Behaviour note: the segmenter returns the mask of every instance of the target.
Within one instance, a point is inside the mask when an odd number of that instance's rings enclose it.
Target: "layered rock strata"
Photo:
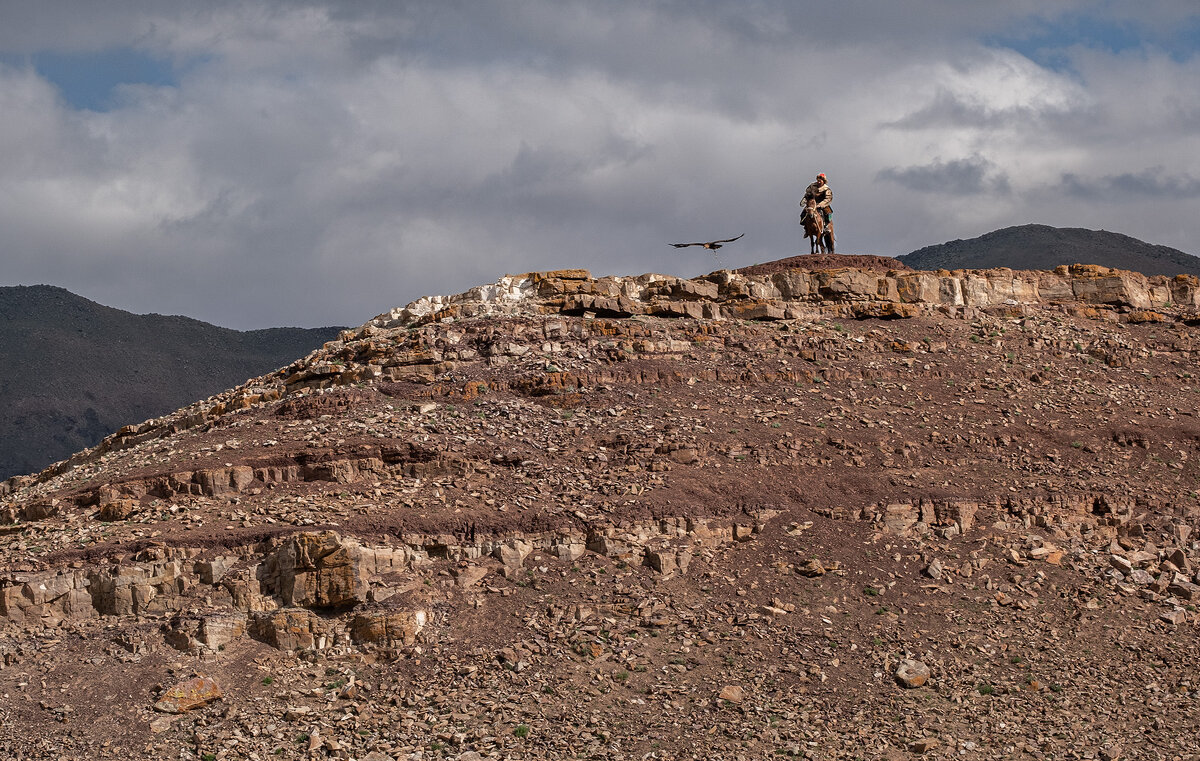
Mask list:
[[[1187,727],[1195,711],[1190,679],[1173,665],[1200,657],[1190,633],[1200,602],[1200,438],[1196,283],[1081,266],[1046,272],[781,271],[757,277],[725,272],[688,280],[655,275],[593,279],[585,272],[527,273],[453,297],[424,299],[376,318],[287,367],[167,416],[124,429],[93,449],[0,488],[0,692],[0,755],[103,757],[106,741],[129,757],[319,755],[381,759],[456,757],[735,757],[739,754],[885,757],[940,741],[959,757],[1067,755],[1111,741],[1088,727],[1063,730],[1077,700],[1129,733],[1148,726],[1158,746],[1181,755],[1190,738],[1127,707],[1162,704]],[[1103,701],[1119,684],[1132,697],[1120,711]],[[1012,740],[996,722],[1045,738]]]

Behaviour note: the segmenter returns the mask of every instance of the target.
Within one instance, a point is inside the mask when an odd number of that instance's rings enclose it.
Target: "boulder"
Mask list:
[[[1073,294],[1076,299],[1087,303],[1129,306],[1139,309],[1146,309],[1152,306],[1146,277],[1140,273],[1111,269],[1095,265],[1072,265],[1069,269]]]
[[[900,273],[895,279],[898,299],[906,303],[938,303],[941,290],[939,280],[937,276],[927,272],[915,272],[911,273]]]
[[[244,613],[232,612],[230,613],[216,613],[196,618],[177,617],[163,627],[164,637],[169,645],[181,651],[195,651],[199,650],[216,651],[244,635],[247,623],[247,617]]]
[[[107,502],[101,505],[98,511],[97,517],[103,521],[109,522],[126,520],[132,516],[139,506],[139,501],[130,499],[121,499],[110,502]]]
[[[554,547],[554,551],[559,559],[568,562],[573,562],[584,555],[587,549],[585,544],[581,542],[568,542],[559,544]]]
[[[357,614],[350,625],[350,632],[353,640],[360,643],[364,642],[383,645],[413,645],[429,619],[425,610],[388,611],[373,611]]]
[[[819,560],[812,558],[807,561],[796,569],[799,574],[808,577],[817,577],[822,576],[827,572],[823,565]]]
[[[821,271],[817,274],[818,288],[821,296],[827,299],[838,301],[861,300],[874,299],[878,297],[880,279],[876,273],[854,269],[841,269],[843,270]]]
[[[88,571],[87,586],[96,610],[105,615],[160,614],[179,609],[182,605],[182,594],[190,584],[177,560],[133,565],[119,565]]]
[[[483,566],[477,565],[470,565],[470,566],[452,571],[457,586],[464,588],[471,587],[483,579],[488,574],[489,569]]]
[[[198,708],[223,697],[223,691],[219,685],[214,679],[204,676],[198,676],[179,683],[168,689],[154,705],[155,710],[166,713],[177,714]]]
[[[54,625],[66,620],[76,620],[94,617],[97,613],[89,589],[88,579],[81,571],[68,572],[44,573],[31,576],[23,576],[0,581],[0,617],[18,623],[30,624],[37,623]]]
[[[938,580],[942,579],[944,570],[941,561],[935,557],[924,570],[925,575],[933,579]]]
[[[369,570],[365,566],[362,549],[356,542],[342,540],[336,532],[328,531],[316,533],[302,533],[293,537],[267,559],[259,571],[264,589],[278,598],[282,605],[319,608],[332,608],[350,606],[367,600]]]
[[[889,533],[902,536],[907,534],[912,527],[919,521],[919,513],[917,508],[910,504],[904,503],[895,503],[886,506],[883,517],[884,528]]]
[[[676,559],[676,553],[674,549],[670,548],[663,548],[663,549],[647,551],[645,555],[645,564],[656,571],[665,576],[673,575],[679,566]]]
[[[287,651],[298,650],[322,650],[332,644],[332,632],[328,623],[307,609],[286,609],[265,613],[255,614],[251,620],[249,629],[253,638],[278,649]]]
[[[895,679],[901,686],[910,689],[920,687],[926,683],[930,675],[930,668],[923,662],[918,660],[905,658],[900,662],[895,672]]]
[[[512,539],[497,546],[492,553],[507,569],[519,569],[532,550],[532,546],[527,542],[517,539]]]

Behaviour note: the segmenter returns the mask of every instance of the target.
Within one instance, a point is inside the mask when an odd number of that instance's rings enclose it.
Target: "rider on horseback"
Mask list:
[[[819,246],[823,253],[834,253],[834,239],[831,219],[832,215],[831,205],[833,194],[826,181],[825,173],[820,173],[806,189],[802,203],[801,222],[805,227],[805,237],[810,238],[814,254]],[[814,215],[813,219],[805,219],[811,210]]]
[[[806,189],[803,200],[806,204],[810,198],[816,200],[816,206],[823,211],[824,222],[828,225],[831,220],[832,213],[831,204],[833,196],[832,190],[826,182],[826,177],[825,173],[819,173],[814,181]]]

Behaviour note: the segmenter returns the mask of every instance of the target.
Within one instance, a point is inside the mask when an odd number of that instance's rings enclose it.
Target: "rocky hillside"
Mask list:
[[[337,335],[339,328],[309,329],[276,329],[240,332],[181,317],[138,315],[105,307],[58,287],[0,287],[0,407],[6,412],[0,419],[0,478],[37,471],[99,441],[122,426],[160,415],[283,365]]]
[[[1140,272],[1147,275],[1200,275],[1200,258],[1170,247],[1150,244],[1119,233],[1073,228],[1056,228],[1044,225],[1032,224],[1001,229],[969,240],[957,240],[923,248],[897,258],[911,268],[926,270],[983,269],[1001,267],[1020,269],[1046,269],[1082,262]]]
[[[124,429],[51,469],[0,485],[0,756],[18,758],[654,759],[1189,758],[1196,754],[1200,495],[1199,282],[1075,265],[1048,271],[933,272],[787,269],[760,275],[721,272],[690,280],[652,275],[593,279],[584,271],[532,273],[388,312],[284,368],[166,416]]]

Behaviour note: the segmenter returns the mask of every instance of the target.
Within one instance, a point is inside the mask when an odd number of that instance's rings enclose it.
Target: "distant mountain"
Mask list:
[[[1151,244],[1117,233],[1076,228],[1057,228],[1044,225],[1031,224],[1001,229],[976,238],[954,241],[926,247],[896,258],[915,269],[984,269],[998,267],[1018,269],[1050,269],[1063,264],[1086,263],[1137,271],[1147,275],[1174,275],[1184,273],[1200,276],[1200,258],[1169,247]]]
[[[178,316],[138,315],[97,304],[59,287],[43,286],[0,287],[0,478],[36,471],[93,444],[122,426],[164,414],[287,364],[336,336],[340,328],[297,329],[281,328],[241,332]]]

